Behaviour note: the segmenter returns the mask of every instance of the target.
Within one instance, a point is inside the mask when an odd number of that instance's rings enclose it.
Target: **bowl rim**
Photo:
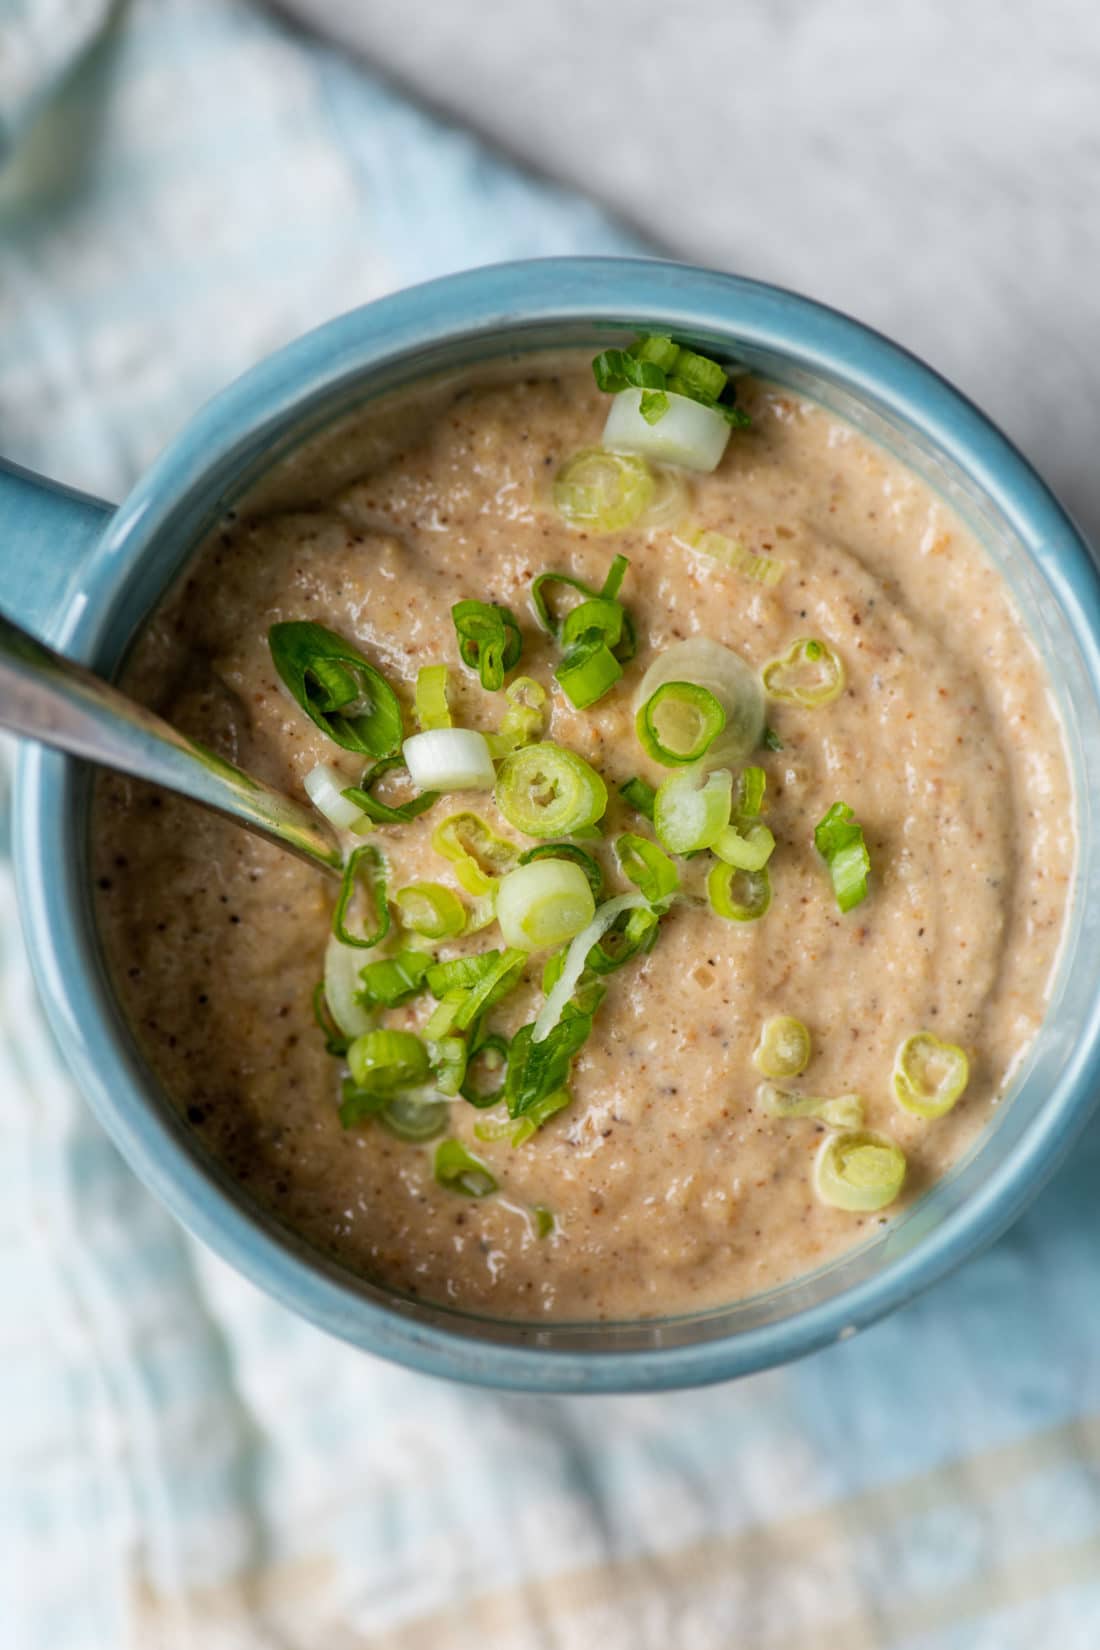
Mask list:
[[[382,364],[416,356],[459,336],[489,336],[516,326],[586,323],[738,337],[840,381],[851,393],[906,422],[963,468],[1013,528],[1051,586],[1078,643],[1093,687],[1100,698],[1100,576],[1082,536],[1031,465],[987,417],[945,379],[902,347],[843,313],[774,285],[681,264],[626,258],[560,258],[486,266],[408,288],[333,319],[266,358],[202,406],[121,504],[80,571],[78,594],[55,619],[50,633],[76,657],[95,656],[99,621],[182,498],[250,436],[283,423],[305,400],[324,396]],[[423,1372],[513,1390],[564,1392],[652,1391],[716,1381],[789,1361],[873,1323],[988,1245],[1013,1221],[1064,1158],[1100,1094],[1100,982],[1086,1032],[1068,1056],[1058,1082],[1023,1134],[976,1192],[910,1249],[849,1290],[781,1319],[694,1344],[631,1349],[560,1349],[537,1345],[537,1324],[528,1344],[508,1345],[416,1320],[405,1309],[373,1301],[294,1244],[280,1242],[186,1147],[180,1128],[156,1111],[108,1024],[80,1007],[89,990],[72,960],[80,951],[83,916],[51,871],[65,845],[60,796],[67,759],[28,745],[19,756],[14,807],[14,848],[22,909],[34,973],[55,1034],[93,1109],[139,1177],[187,1228],[268,1294],[342,1339]]]

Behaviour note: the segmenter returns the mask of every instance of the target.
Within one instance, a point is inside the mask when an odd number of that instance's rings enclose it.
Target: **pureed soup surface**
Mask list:
[[[500,1191],[475,1199],[435,1181],[436,1142],[409,1144],[371,1120],[345,1129],[338,1116],[343,1062],[327,1053],[310,1008],[330,930],[335,884],[237,828],[138,783],[107,775],[99,783],[92,828],[100,926],[118,991],[148,1060],[207,1149],[278,1219],[353,1271],[420,1297],[512,1318],[602,1319],[657,1315],[730,1302],[807,1273],[869,1236],[948,1167],[981,1131],[1042,1017],[1068,899],[1074,852],[1070,782],[1044,674],[1000,580],[974,540],[923,483],[826,411],[764,382],[740,381],[752,429],[735,431],[715,474],[683,477],[688,497],[664,524],[597,535],[566,524],[553,508],[553,480],[564,460],[599,443],[608,406],[585,362],[572,360],[373,413],[283,468],[253,514],[227,520],[141,635],[124,679],[127,690],[246,769],[297,795],[315,763],[333,762],[355,785],[365,760],[334,746],[291,699],[273,669],[267,630],[278,621],[314,619],[355,644],[391,680],[409,711],[418,667],[446,662],[455,725],[495,730],[506,704],[459,664],[451,604],[470,597],[509,606],[524,630],[521,671],[551,688],[544,736],[582,755],[603,774],[611,797],[600,842],[584,844],[605,868],[604,897],[627,888],[610,848],[618,832],[652,832],[616,789],[636,773],[658,786],[670,773],[643,753],[634,733],[633,693],[650,661],[677,640],[701,634],[734,649],[758,671],[804,636],[827,641],[844,663],[846,691],[827,706],[768,703],[768,722],[783,747],[751,756],[768,775],[764,817],[774,836],[771,907],[760,921],[725,922],[704,901],[706,866],[680,861],[685,898],[662,919],[655,947],[614,972],[570,1078],[571,1102],[521,1145],[475,1137],[474,1126],[499,1116],[455,1099],[446,1130],[492,1171]],[[765,1019],[794,1015],[813,1037],[809,1068],[785,1087],[811,1096],[861,1095],[866,1127],[895,1139],[909,1160],[904,1192],[889,1210],[849,1213],[817,1198],[811,1171],[829,1128],[820,1116],[773,1117],[760,1102],[753,1058]],[[618,686],[587,711],[574,711],[551,678],[561,650],[533,621],[530,580],[549,568],[600,586],[616,552],[630,558],[620,597],[637,625],[638,652]],[[392,892],[420,879],[460,887],[429,839],[442,818],[472,808],[500,835],[529,848],[484,793],[445,797],[412,823],[374,828]],[[932,1122],[896,1102],[891,1077],[897,1047],[920,1030],[967,1049],[970,1080],[958,1104]],[[841,799],[863,826],[872,866],[868,898],[841,913],[813,827]],[[697,530],[714,530],[785,568],[771,588],[688,545]],[[522,985],[488,1017],[506,1037],[538,1013],[543,956],[534,957]],[[383,1016],[387,1026],[421,1028],[435,1001],[425,994]],[[496,927],[434,948],[445,958],[503,945]],[[358,966],[401,945],[396,923],[380,951],[356,953]]]

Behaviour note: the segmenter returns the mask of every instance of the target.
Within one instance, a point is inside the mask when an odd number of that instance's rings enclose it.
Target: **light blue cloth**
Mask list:
[[[1091,1650],[1100,1642],[1100,1292],[1095,1241],[1100,1129],[1010,1237],[955,1278],[870,1333],[795,1367],[704,1393],[623,1400],[532,1400],[459,1390],[362,1357],[292,1318],[184,1236],[121,1165],[50,1049],[26,974],[6,861],[0,860],[0,1644],[13,1650],[737,1650]],[[441,125],[338,56],[236,0],[136,0],[0,174],[0,451],[106,496],[117,496],[202,398],[284,338],[384,289],[462,265],[513,255],[626,248],[630,239],[584,201],[516,172],[463,132]],[[92,5],[9,3],[0,13],[0,133],[43,94],[28,68],[5,78],[4,60],[31,63],[27,18],[53,16],[37,68],[50,77],[89,35]]]

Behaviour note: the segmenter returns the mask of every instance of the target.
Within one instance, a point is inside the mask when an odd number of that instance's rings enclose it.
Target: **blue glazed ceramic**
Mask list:
[[[95,1110],[141,1178],[191,1230],[276,1298],[341,1338],[424,1371],[507,1388],[571,1392],[670,1388],[723,1379],[789,1360],[867,1325],[955,1267],[1003,1231],[1050,1175],[1082,1127],[1096,1097],[1100,1058],[1100,845],[1092,799],[1100,794],[1100,582],[1081,537],[1029,465],[979,412],[938,376],[896,346],[837,313],[773,287],[672,264],[619,260],[560,260],[486,268],[421,286],[337,319],[268,359],[204,408],[116,511],[19,474],[0,475],[0,603],[68,653],[107,673],[116,668],[136,630],[211,521],[272,463],[334,417],[365,400],[431,374],[515,352],[603,343],[639,329],[667,331],[737,358],[831,407],[888,447],[942,493],[975,529],[1017,595],[1065,718],[1076,782],[1080,856],[1074,912],[1049,1015],[1025,1068],[970,1157],[866,1246],[816,1274],[728,1309],[649,1323],[514,1326],[423,1306],[351,1278],[285,1233],[210,1163],[144,1067],[107,985],[92,920],[87,871],[88,775],[79,765],[35,747],[22,752],[16,791],[16,855],[24,919],[38,983],[61,1047]]]

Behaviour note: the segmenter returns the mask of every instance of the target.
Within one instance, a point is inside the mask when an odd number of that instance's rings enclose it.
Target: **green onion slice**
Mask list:
[[[419,669],[415,685],[414,706],[417,722],[422,732],[452,727],[452,719],[448,698],[449,671],[446,665],[429,665]]]
[[[729,569],[749,581],[771,589],[780,582],[786,571],[786,563],[770,556],[751,552],[739,541],[712,530],[690,529],[677,532],[676,538],[690,549]]]
[[[614,849],[616,858],[623,875],[634,884],[653,906],[661,905],[679,890],[680,883],[679,874],[671,859],[654,841],[631,833],[624,833],[615,840]]]
[[[310,621],[292,621],[273,625],[268,632],[269,649],[276,671],[300,707],[326,735],[343,748],[379,758],[395,754],[402,739],[402,717],[397,695],[383,675],[357,650],[332,631]]]
[[[586,958],[585,973],[600,977],[617,971],[636,956],[650,951],[656,942],[662,912],[648,907],[621,913],[602,938],[593,945]],[[574,998],[579,1001],[581,994],[579,989]],[[582,973],[581,984],[583,989],[585,977]]]
[[[666,766],[683,766],[699,761],[725,727],[726,715],[722,706],[708,689],[692,682],[669,681],[662,684],[636,713],[636,732],[640,743],[650,757]]]
[[[450,1115],[450,1107],[446,1101],[412,1094],[396,1094],[385,1099],[376,1114],[378,1122],[391,1134],[404,1142],[421,1143],[433,1139],[446,1128]]]
[[[326,763],[318,763],[304,777],[303,786],[313,805],[336,829],[364,834],[370,825],[359,806],[343,795],[345,780],[337,769]]]
[[[441,1094],[451,1097],[459,1094],[465,1079],[468,1061],[468,1052],[465,1038],[459,1035],[446,1035],[440,1038],[428,1040],[428,1053],[435,1084]]]
[[[711,768],[743,763],[759,745],[765,721],[765,700],[760,677],[735,651],[706,637],[696,636],[672,644],[657,655],[647,669],[634,696],[633,707],[636,715],[665,683],[692,683],[707,690],[717,701],[725,715],[724,728],[711,740],[703,758],[705,767]]]
[[[345,946],[331,933],[326,947],[324,965],[324,995],[328,1011],[339,1031],[348,1041],[373,1028],[377,1016],[365,1007],[362,1002],[360,973],[363,963],[360,949]]]
[[[575,843],[565,841],[561,842],[540,843],[520,855],[520,865],[526,865],[544,859],[570,860],[582,869],[590,885],[594,898],[598,899],[602,891],[603,875],[601,868],[595,859]]]
[[[748,922],[762,918],[770,906],[772,894],[770,878],[766,867],[759,870],[740,870],[719,861],[711,870],[707,879],[707,892],[710,905],[717,915],[729,921]]]
[[[359,787],[346,787],[342,793],[343,797],[352,802],[375,823],[390,824],[404,824],[423,813],[438,800],[439,791],[429,790],[412,797],[404,803],[393,805],[384,803],[373,795],[374,788],[388,773],[407,771],[403,756],[395,755],[376,761],[363,776]]]
[[[576,710],[584,710],[599,701],[621,679],[623,672],[622,666],[599,631],[593,630],[584,634],[568,649],[554,669],[554,676]]]
[[[767,749],[773,752],[780,752],[785,748],[778,735],[772,727],[765,726],[760,743]]]
[[[732,799],[732,774],[725,768],[704,776],[699,767],[676,772],[659,787],[654,800],[654,829],[662,845],[672,853],[682,855],[710,848],[729,824]]]
[[[773,699],[807,708],[818,708],[834,701],[844,692],[846,677],[842,661],[829,644],[815,638],[799,638],[785,655],[770,662],[764,667],[762,678],[765,691]]]
[[[481,1198],[496,1191],[498,1183],[486,1165],[467,1151],[460,1141],[448,1137],[437,1146],[434,1157],[434,1175],[438,1184],[463,1196]]]
[[[347,1058],[352,1079],[358,1089],[369,1093],[388,1094],[422,1085],[430,1075],[428,1052],[424,1042],[415,1034],[408,1031],[375,1029],[351,1042]]]
[[[495,834],[478,813],[462,812],[447,817],[433,830],[431,841],[434,850],[455,865],[455,875],[463,888],[471,895],[484,895],[491,893],[498,877],[514,867],[519,856],[515,844]]]
[[[531,1211],[535,1235],[539,1239],[544,1239],[548,1237],[554,1232],[556,1223],[553,1212],[546,1205],[534,1205]]]
[[[493,950],[483,954],[434,964],[427,971],[426,978],[430,991],[453,1009],[447,1021],[446,1030],[467,1031],[490,1009],[519,984],[527,962],[527,952],[513,947],[503,951]],[[441,1036],[434,1014],[425,1029],[429,1037]]]
[[[494,798],[503,816],[517,829],[537,838],[571,835],[583,827],[594,825],[604,814],[607,804],[607,787],[593,768],[580,755],[547,741],[525,747],[504,759],[498,771]]]
[[[906,1173],[906,1159],[900,1147],[887,1136],[861,1130],[839,1132],[826,1138],[817,1157],[814,1174],[815,1189],[820,1199],[826,1203],[849,1212],[874,1212],[894,1202],[901,1191]]]
[[[492,756],[495,760],[539,739],[544,729],[544,709],[548,697],[545,689],[531,677],[516,677],[504,692],[508,706],[496,733],[485,735]]]
[[[504,1097],[510,1117],[515,1118],[528,1114],[551,1096],[566,1090],[572,1061],[592,1031],[593,1016],[567,1002],[561,1018],[541,1039],[535,1037],[536,1023],[520,1026],[510,1045],[508,1071],[504,1089]]]
[[[559,976],[534,1022],[531,1035],[535,1044],[543,1041],[560,1021],[578,986],[590,952],[614,924],[622,912],[634,910],[647,904],[640,891],[615,896],[598,907],[590,925],[571,941]]]
[[[804,1023],[790,1015],[778,1015],[766,1019],[761,1028],[760,1039],[752,1058],[756,1069],[769,1079],[791,1078],[802,1073],[809,1062],[811,1051],[811,1036]]]
[[[602,351],[593,361],[593,373],[599,390],[619,396],[628,390],[640,392],[643,403],[649,401],[648,413],[643,405],[643,415],[652,423],[659,423],[667,411],[668,392],[713,410],[731,425],[749,425],[750,419],[736,404],[735,391],[727,373],[716,361],[662,335],[648,335],[626,350],[614,348]]]
[[[619,787],[619,796],[652,823],[654,813],[655,789],[638,776],[634,776]]]
[[[568,525],[599,533],[609,533],[627,529],[643,515],[653,500],[656,488],[652,473],[643,459],[626,454],[609,452],[601,448],[580,450],[558,470],[553,489],[553,502],[558,513]]]
[[[775,1083],[768,1082],[757,1086],[757,1102],[768,1115],[782,1118],[813,1117],[834,1128],[848,1130],[862,1129],[864,1122],[864,1104],[860,1095],[851,1093],[835,1097],[824,1097],[808,1095],[778,1087]]]
[[[585,869],[568,859],[547,858],[519,866],[500,881],[496,891],[496,916],[503,937],[508,945],[527,951],[544,950],[562,945],[588,926],[595,912],[595,900]]]
[[[360,1000],[367,1006],[398,1007],[409,1001],[424,988],[426,972],[431,964],[431,957],[422,951],[403,950],[392,957],[377,960],[364,965],[360,972]]]
[[[476,1108],[485,1109],[495,1105],[503,1098],[504,1084],[503,1078],[494,1090],[483,1090],[473,1078],[478,1065],[484,1065],[489,1071],[502,1072],[508,1063],[510,1046],[508,1041],[498,1034],[491,1033],[481,1038],[476,1049],[470,1053],[467,1064],[466,1074],[460,1090],[463,1098]]]
[[[505,606],[466,599],[454,605],[451,609],[462,661],[469,669],[478,673],[482,686],[489,691],[499,690],[503,685],[505,674],[515,667],[522,654],[522,635],[515,617]]]
[[[479,731],[452,727],[430,730],[406,738],[402,750],[402,758],[413,780],[422,790],[423,796],[467,790],[487,790],[493,786],[495,775],[487,737]]]
[[[862,828],[855,820],[853,810],[841,801],[832,805],[815,828],[814,837],[815,846],[828,867],[838,908],[846,913],[862,902],[867,896],[871,863]]]
[[[966,1089],[969,1078],[969,1060],[964,1050],[957,1045],[941,1041],[930,1032],[922,1031],[907,1038],[896,1051],[893,1073],[893,1086],[896,1099],[905,1110],[926,1119],[937,1119],[950,1111]]]
[[[359,949],[369,949],[379,944],[390,930],[390,916],[386,894],[386,881],[384,861],[376,848],[368,843],[356,848],[349,857],[344,868],[333,916],[332,933],[341,945]],[[366,889],[374,914],[375,927],[356,936],[347,929],[346,919],[354,896],[359,889]]]
[[[403,928],[429,939],[438,940],[454,937],[462,933],[466,925],[466,911],[461,901],[453,890],[438,882],[422,881],[407,885],[395,894],[394,898]]]
[[[597,589],[572,575],[551,571],[541,573],[531,582],[531,602],[540,627],[564,647],[568,647],[593,630],[599,633],[620,662],[625,663],[635,656],[636,634],[629,612],[616,600],[630,563],[626,557],[618,553],[611,561],[603,585]],[[556,584],[574,591],[586,598],[558,618],[551,609],[548,593]]]
[[[326,1053],[341,1058],[346,1055],[351,1038],[342,1031],[327,1001],[324,981],[317,981],[312,994],[312,1008],[315,1021],[324,1035]]]

